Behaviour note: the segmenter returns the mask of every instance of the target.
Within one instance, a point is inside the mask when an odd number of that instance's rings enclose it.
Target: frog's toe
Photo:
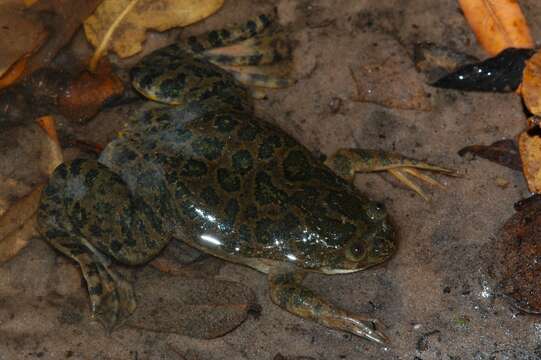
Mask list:
[[[96,262],[90,257],[82,255],[77,259],[81,266],[82,272],[87,282],[91,305],[92,317],[103,325],[107,332],[111,332],[123,323],[135,310],[136,305],[134,292],[130,283],[123,279],[121,275],[109,268]]]
[[[345,179],[352,181],[356,172],[368,172],[387,171],[403,184],[414,191],[424,199],[428,200],[427,196],[418,185],[408,178],[406,174],[410,174],[421,181],[433,186],[444,188],[444,185],[432,178],[418,171],[423,170],[437,172],[449,176],[461,176],[454,170],[409,158],[397,153],[366,149],[341,149],[326,160],[325,164],[336,172],[340,176]]]
[[[389,339],[383,332],[378,329],[380,322],[376,319],[369,319],[358,315],[346,314],[334,320],[337,329],[342,330],[378,343],[383,345],[388,343]]]

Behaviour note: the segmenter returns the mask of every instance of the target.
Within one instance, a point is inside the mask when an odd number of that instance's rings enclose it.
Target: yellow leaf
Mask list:
[[[510,47],[523,48],[534,48],[534,43],[525,18],[521,10],[517,0],[459,0],[459,3],[470,26],[474,32],[481,46],[491,55],[495,55],[505,49]]]
[[[122,58],[131,56],[141,51],[147,30],[164,31],[173,27],[190,25],[209,16],[218,10],[223,4],[224,0],[104,0],[96,10],[94,14],[85,21],[84,28],[87,39],[97,48],[102,44],[108,33],[112,33],[109,46],[104,46],[111,49]],[[131,5],[134,9],[128,9]]]
[[[530,192],[541,193],[541,136],[529,135],[527,131],[523,131],[519,136],[518,140],[519,150],[523,168],[523,173],[528,185]]]
[[[524,70],[522,83],[520,88],[520,92],[524,100],[526,106],[533,115],[541,115],[541,54],[539,51],[526,61],[526,65]]]

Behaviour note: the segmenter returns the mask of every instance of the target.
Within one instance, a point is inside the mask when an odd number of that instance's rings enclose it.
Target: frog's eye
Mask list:
[[[362,241],[358,240],[357,241],[351,242],[346,249],[346,253],[345,254],[347,259],[351,261],[358,261],[362,259],[364,257],[366,249]]]

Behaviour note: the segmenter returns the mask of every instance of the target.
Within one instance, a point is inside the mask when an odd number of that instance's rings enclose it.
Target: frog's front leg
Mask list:
[[[136,306],[134,293],[130,284],[118,273],[111,268],[108,256],[127,264],[136,264],[144,262],[161,250],[166,241],[151,224],[150,213],[141,208],[145,204],[132,196],[122,179],[103,165],[93,160],[77,159],[60,165],[54,172],[43,192],[38,212],[38,223],[40,232],[52,246],[77,262],[80,266],[88,288],[93,316],[110,332],[134,312]]]
[[[387,337],[375,327],[379,323],[377,320],[351,313],[336,307],[324,300],[314,292],[302,285],[302,281],[305,275],[302,271],[291,271],[279,270],[269,272],[270,295],[273,302],[289,312],[293,314],[316,322],[330,328],[347,332],[383,344],[387,342]]]
[[[421,173],[416,169],[437,172],[450,176],[459,176],[456,171],[406,157],[394,152],[385,152],[380,150],[364,149],[340,149],[325,161],[325,165],[333,169],[336,174],[351,182],[356,172],[370,172],[387,171],[405,185],[414,191],[424,199],[428,201],[428,198],[419,186],[418,186],[405,175],[409,174],[431,185],[443,188],[442,184],[428,176]]]

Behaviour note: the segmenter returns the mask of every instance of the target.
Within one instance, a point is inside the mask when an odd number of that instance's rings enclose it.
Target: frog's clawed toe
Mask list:
[[[427,175],[423,174],[418,170],[423,170],[437,172],[449,176],[460,176],[456,171],[446,168],[409,158],[397,153],[366,149],[340,149],[325,162],[326,165],[335,171],[338,175],[347,180],[352,180],[356,172],[368,172],[387,171],[403,184],[415,192],[425,200],[429,200],[428,196],[423,192],[421,188],[410,179],[406,174],[413,176],[421,181],[433,186],[441,188],[445,188],[445,186],[436,180]]]
[[[92,315],[94,319],[100,322],[109,334],[111,332],[123,324],[126,319],[134,312],[136,307],[135,294],[130,283],[123,279],[121,275],[115,272],[111,269],[106,269],[102,265],[97,265],[97,275],[92,282],[93,286],[91,287],[89,282],[89,291],[91,302]]]
[[[381,331],[377,328],[381,327],[381,323],[376,319],[368,319],[358,316],[350,314],[341,318],[338,323],[337,329],[343,330],[358,336],[363,337],[367,339],[378,343],[383,345],[388,343],[389,340],[387,336]]]

